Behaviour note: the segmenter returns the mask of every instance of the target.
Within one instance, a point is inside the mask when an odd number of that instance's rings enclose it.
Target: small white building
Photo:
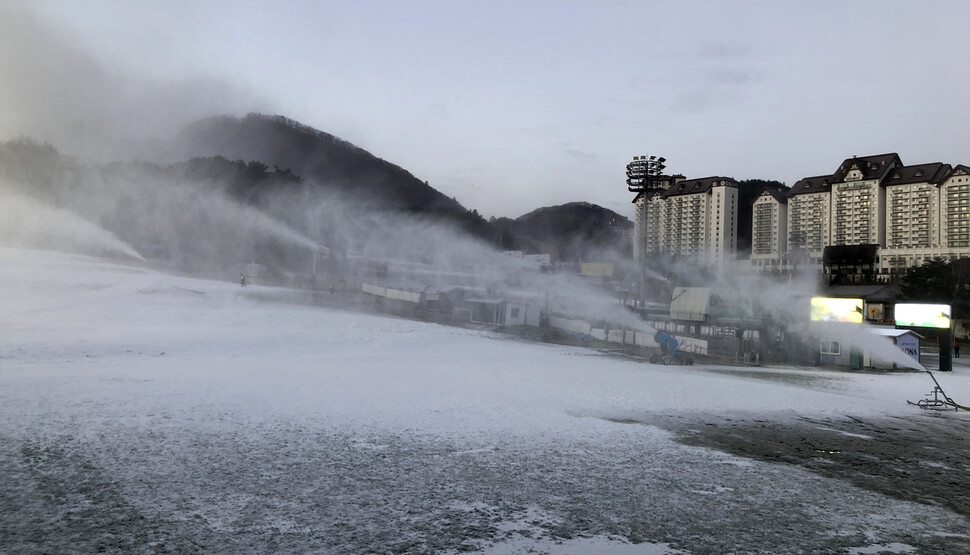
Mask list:
[[[505,308],[505,320],[504,322],[506,326],[528,326],[539,327],[541,323],[541,309],[539,306],[515,301],[507,301]]]
[[[894,369],[899,366],[895,363],[886,361],[874,351],[874,346],[868,341],[854,341],[838,334],[826,334],[822,332],[819,337],[819,363],[824,366],[839,366],[859,370],[864,368],[875,369]],[[920,351],[920,341],[923,337],[911,330],[882,327],[868,327],[868,331],[877,336],[890,338],[896,347],[919,363]],[[853,343],[862,343],[865,345],[857,345]]]
[[[922,336],[911,330],[904,329],[886,328],[877,327],[872,330],[875,334],[891,338],[896,346],[905,353],[914,359],[918,363],[920,363],[920,340]],[[892,367],[897,367],[894,363]]]
[[[463,303],[467,312],[469,321],[473,323],[506,326],[522,326],[526,325],[537,327],[541,325],[541,308],[537,305],[514,300],[509,300],[502,298],[466,298]]]
[[[463,304],[467,307],[470,322],[475,323],[493,325],[505,325],[506,303],[505,299],[499,298],[476,298],[474,297],[465,299]]]

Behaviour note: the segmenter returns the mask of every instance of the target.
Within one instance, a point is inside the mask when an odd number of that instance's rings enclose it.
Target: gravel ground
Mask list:
[[[790,420],[775,421],[756,417],[725,417],[711,414],[650,417],[650,423],[675,432],[680,441],[688,445],[711,447],[739,456],[767,462],[797,465],[819,475],[844,480],[860,488],[903,500],[941,507],[970,518],[970,421],[964,413],[923,411],[914,408],[897,417],[868,419],[850,417],[800,417]]]
[[[427,553],[476,551],[527,537],[547,545],[581,537],[605,537],[628,543],[651,542],[694,553],[870,552],[874,545],[896,550],[970,552],[970,525],[967,518],[967,421],[924,414],[885,421],[794,418],[788,421],[685,413],[622,423],[578,418],[603,430],[593,437],[455,438],[357,428],[354,432],[313,421],[247,421],[243,415],[213,414],[123,422],[71,422],[5,433],[0,451],[0,543],[8,553],[95,552],[134,553],[248,552]]]

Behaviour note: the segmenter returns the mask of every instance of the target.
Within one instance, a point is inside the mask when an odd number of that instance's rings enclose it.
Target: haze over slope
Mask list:
[[[502,234],[504,246],[507,236],[511,235],[509,247],[532,252],[552,252],[558,258],[575,262],[586,261],[602,262],[606,259],[630,259],[630,234],[633,224],[628,219],[613,211],[587,202],[574,202],[567,204],[540,208],[514,219],[500,218],[493,223]]]
[[[250,114],[242,118],[223,116],[208,118],[190,124],[179,133],[174,149],[180,159],[196,157],[221,156],[232,159],[256,160],[274,167],[289,168],[304,179],[311,188],[327,194],[335,194],[363,209],[391,210],[449,220],[481,238],[492,234],[482,218],[405,170],[339,138],[282,116]]]
[[[189,122],[214,114],[265,109],[267,102],[256,98],[253,94],[214,77],[182,70],[162,76],[152,74],[142,65],[125,66],[108,63],[89,52],[78,38],[65,30],[56,28],[36,15],[32,6],[4,1],[0,6],[0,75],[4,76],[0,96],[0,141],[26,137],[50,143],[64,153],[95,161],[119,161],[137,157],[147,159],[164,158],[163,141]]]

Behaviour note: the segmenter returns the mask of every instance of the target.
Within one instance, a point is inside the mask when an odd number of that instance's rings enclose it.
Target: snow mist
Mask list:
[[[141,255],[112,233],[68,210],[53,207],[4,187],[0,186],[0,197],[4,198],[0,205],[0,241],[6,244],[48,250],[58,250],[111,258],[120,257],[146,261]]]

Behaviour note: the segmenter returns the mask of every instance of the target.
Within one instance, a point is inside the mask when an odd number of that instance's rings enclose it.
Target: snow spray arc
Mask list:
[[[143,257],[129,245],[107,230],[66,209],[53,207],[25,195],[3,188],[0,192],[4,202],[0,202],[0,237],[11,244],[19,246],[72,252],[102,256],[122,256],[128,258],[145,261]]]

